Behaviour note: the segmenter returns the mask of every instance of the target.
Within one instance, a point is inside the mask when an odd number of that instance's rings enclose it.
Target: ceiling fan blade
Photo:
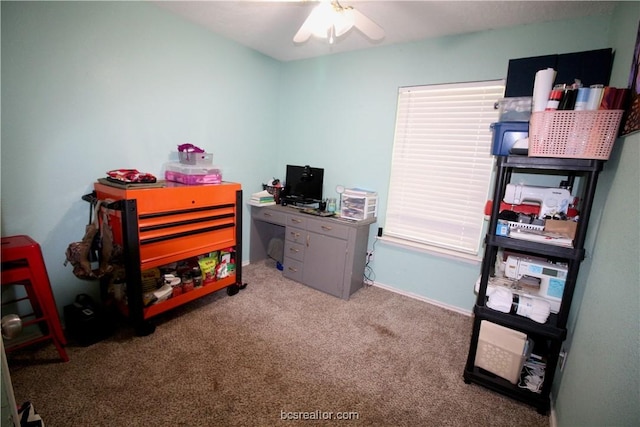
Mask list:
[[[310,29],[306,26],[303,24],[298,31],[294,36],[293,41],[296,43],[303,43],[307,41],[310,37],[312,33]],[[306,25],[306,20],[305,23]]]
[[[351,8],[343,8],[336,14],[334,23],[335,33],[336,37],[340,37],[349,31],[355,25],[355,21],[353,13],[355,11]]]
[[[385,34],[384,30],[380,26],[364,15],[356,9],[352,9],[354,20],[354,26],[369,38],[373,40],[380,40],[384,38]]]
[[[301,43],[305,42],[309,39],[312,34],[312,30],[314,23],[317,19],[316,14],[317,16],[316,10],[318,9],[313,9],[300,28],[292,40],[296,43]]]
[[[324,34],[318,33],[322,28],[326,26],[328,31],[328,26],[324,25],[329,22],[328,14],[331,12],[331,4],[323,2],[316,6],[314,8],[304,22],[294,37],[293,41],[296,43],[302,43],[308,40],[310,36],[317,33],[319,36]]]

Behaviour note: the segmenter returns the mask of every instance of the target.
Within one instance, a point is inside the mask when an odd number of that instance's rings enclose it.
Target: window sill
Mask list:
[[[482,261],[482,254],[468,254],[452,250],[429,245],[427,245],[403,239],[387,236],[382,236],[377,239],[384,243],[402,248],[430,254],[433,255],[450,259],[461,261],[475,265],[479,265]]]

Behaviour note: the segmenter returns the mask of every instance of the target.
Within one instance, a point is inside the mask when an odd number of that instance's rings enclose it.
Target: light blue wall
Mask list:
[[[214,153],[214,163],[222,167],[225,180],[242,182],[247,197],[269,176],[276,161],[278,80],[281,66],[279,62],[236,44],[180,19],[157,7],[139,2],[2,2],[2,235],[27,234],[40,242],[58,305],[61,309],[80,291],[97,295],[97,282],[79,282],[63,264],[66,245],[82,238],[89,214],[89,204],[81,200],[81,195],[92,192],[92,183],[111,169],[131,168],[161,176],[163,164],[169,161],[178,144],[190,142]],[[248,243],[248,222],[244,222],[244,236]]]
[[[587,257],[583,265],[574,301],[569,336],[565,344],[568,354],[565,371],[558,376],[555,387],[557,426],[640,426],[640,219],[640,132],[618,140],[600,178],[595,202],[594,216],[590,227]],[[636,37],[640,23],[640,9],[637,2],[629,2],[618,8],[614,16],[609,43],[617,52],[612,74],[611,85],[627,88]]]
[[[377,224],[371,230],[374,237],[379,226],[384,226],[398,87],[405,86],[496,79],[506,78],[509,59],[603,48],[608,47],[609,16],[554,23],[457,36],[324,57],[290,63],[284,69],[282,102],[284,113],[281,118],[280,171],[287,162],[295,164],[310,164],[325,168],[325,193],[334,194],[336,184],[364,187],[378,191],[381,197]],[[479,273],[479,265],[400,248],[378,241],[372,266],[378,283],[470,312],[475,300],[473,288]]]
[[[97,291],[96,284],[80,282],[62,264],[67,244],[81,238],[88,215],[88,205],[79,198],[91,190],[91,183],[110,169],[129,167],[158,174],[178,143],[191,142],[212,151],[227,180],[241,182],[246,197],[270,176],[283,177],[286,163],[315,165],[326,169],[325,193],[330,194],[335,185],[371,187],[382,195],[378,225],[383,227],[397,91],[398,86],[503,78],[510,58],[613,47],[617,49],[613,83],[625,86],[638,20],[637,3],[627,3],[614,15],[477,33],[282,64],[210,33],[149,4],[124,2],[2,2],[2,156],[1,161],[2,235],[29,234],[41,243],[59,308],[70,302],[77,292]],[[576,309],[571,313],[575,331],[571,338],[569,360],[556,394],[559,426],[609,424],[638,425],[638,196],[638,135],[621,140],[605,170],[596,201],[599,207],[589,238],[591,253],[580,276]],[[474,302],[473,284],[480,270],[477,265],[377,244],[373,265],[377,282],[468,311]],[[243,242],[248,247],[248,220]]]

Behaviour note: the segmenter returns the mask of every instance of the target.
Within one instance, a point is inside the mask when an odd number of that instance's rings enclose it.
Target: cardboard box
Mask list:
[[[577,222],[568,220],[552,220],[550,219],[545,221],[545,231],[557,233],[569,238],[575,239],[575,237],[577,226]]]
[[[480,328],[478,345],[474,364],[478,367],[506,379],[513,384],[517,384],[519,380],[524,363],[530,353],[531,345],[526,334],[482,319]]]

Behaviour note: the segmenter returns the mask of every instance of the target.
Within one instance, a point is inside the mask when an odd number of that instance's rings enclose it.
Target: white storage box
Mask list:
[[[341,196],[341,217],[357,220],[362,220],[370,218],[375,218],[377,215],[378,196],[376,192],[359,189],[346,189]]]
[[[188,185],[211,184],[220,184],[222,181],[222,172],[217,166],[193,165],[187,165],[175,162],[166,164],[165,169],[165,179],[169,181],[177,182]]]
[[[482,319],[480,329],[479,338],[475,360],[475,366],[484,369],[505,379],[514,384],[518,383],[525,360],[529,357],[531,350],[531,346],[527,339],[527,335],[521,332],[507,328]]]

